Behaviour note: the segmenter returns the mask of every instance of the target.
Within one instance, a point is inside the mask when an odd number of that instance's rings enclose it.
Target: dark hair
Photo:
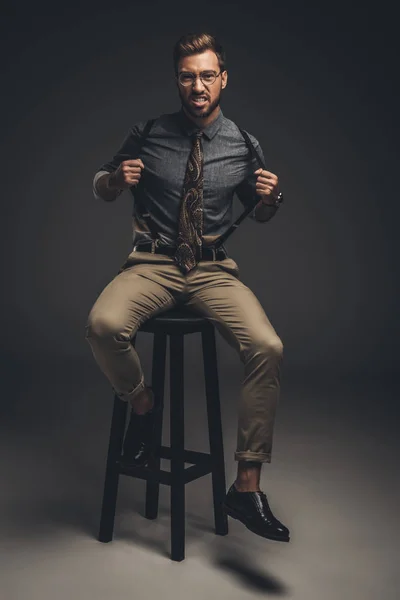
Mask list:
[[[183,35],[176,43],[173,50],[173,58],[175,75],[178,75],[178,62],[182,57],[191,55],[201,53],[209,49],[215,52],[217,56],[220,70],[222,71],[226,70],[226,60],[225,51],[215,37],[207,33],[188,33],[190,34]]]

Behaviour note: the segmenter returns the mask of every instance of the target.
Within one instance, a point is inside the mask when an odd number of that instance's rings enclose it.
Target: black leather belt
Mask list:
[[[173,257],[176,251],[176,246],[162,244],[158,239],[154,241],[142,242],[134,246],[133,251],[144,252],[148,252],[165,255]],[[229,257],[224,247],[215,248],[212,246],[202,246],[202,255],[201,260],[210,260],[208,261],[222,260]]]

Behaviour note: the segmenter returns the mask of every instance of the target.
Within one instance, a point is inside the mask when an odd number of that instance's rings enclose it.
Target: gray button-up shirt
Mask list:
[[[123,160],[130,158],[140,158],[143,162],[144,168],[138,185],[130,188],[134,198],[140,196],[140,201],[146,208],[156,226],[162,241],[174,245],[178,232],[179,214],[186,167],[192,144],[191,134],[198,127],[187,116],[181,108],[178,112],[163,114],[157,118],[138,154],[135,147],[147,121],[138,122],[131,128],[113,159],[100,166],[94,177],[93,184],[93,191],[96,198],[101,198],[97,186],[97,181],[104,173],[116,170]],[[236,124],[231,120],[225,117],[221,109],[215,120],[203,129],[202,143],[204,160],[203,213],[203,243],[207,246],[226,231],[233,221],[233,197],[235,192],[244,206],[254,204],[259,198],[254,189],[257,177],[254,173],[260,166],[255,158],[251,159],[248,148]],[[140,241],[151,239],[151,234],[134,201],[133,203],[132,223],[133,233],[133,246]],[[276,212],[277,207],[264,205],[263,210],[263,221],[256,219],[254,210],[249,214],[250,218],[264,223],[270,220]],[[258,141],[253,135],[248,134],[256,149],[265,163],[264,156]]]

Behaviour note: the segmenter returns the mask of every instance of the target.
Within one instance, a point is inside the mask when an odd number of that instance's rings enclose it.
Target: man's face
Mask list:
[[[183,106],[189,115],[197,119],[207,118],[216,108],[220,102],[221,91],[227,86],[227,71],[221,73],[212,84],[203,83],[199,76],[199,73],[213,71],[218,75],[220,72],[217,55],[209,49],[202,53],[184,57],[178,62],[178,75],[183,72],[195,74],[197,77],[196,81],[187,86],[184,86],[177,82],[179,95]],[[205,97],[205,101],[200,100]]]

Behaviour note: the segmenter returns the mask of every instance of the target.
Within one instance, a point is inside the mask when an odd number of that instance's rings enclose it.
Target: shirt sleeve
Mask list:
[[[105,170],[100,170],[95,173],[92,184],[93,195],[96,200],[104,200],[104,199],[101,195],[97,185],[97,183],[101,176],[106,174],[110,172]]]
[[[256,192],[256,185],[257,175],[253,172],[260,168],[260,165],[256,157],[251,158],[253,159],[247,161],[247,172],[243,181],[235,188],[235,192],[245,208],[251,205],[255,205],[253,209],[247,216],[259,223],[264,223],[268,221],[276,214],[278,207],[273,205],[263,205],[263,212],[268,217],[261,220],[256,219],[255,212],[255,207],[260,199],[260,198]],[[250,134],[248,134],[263,162],[265,165],[265,158],[259,142]]]
[[[145,126],[146,122],[141,121],[132,126],[126,135],[116,153],[111,160],[100,165],[96,172],[105,171],[110,173],[116,170],[124,160],[132,159],[136,158],[137,151],[139,146],[139,142]]]
[[[119,148],[113,158],[99,166],[93,178],[92,186],[94,198],[97,200],[103,199],[99,192],[97,185],[97,183],[101,176],[107,173],[110,173],[116,170],[124,160],[136,158],[138,147],[146,122],[147,121],[141,121],[132,126],[121,143]]]

